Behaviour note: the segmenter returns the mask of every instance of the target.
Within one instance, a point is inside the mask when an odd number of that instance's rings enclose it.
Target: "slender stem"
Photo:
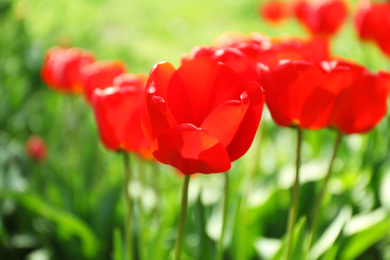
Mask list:
[[[299,176],[300,162],[301,152],[302,134],[302,130],[298,128],[297,133],[297,147],[296,168],[295,181],[292,192],[292,204],[290,210],[288,222],[288,228],[287,230],[288,234],[287,241],[286,260],[291,259],[293,251],[293,246],[294,242],[293,235],[295,227],[297,216],[298,211],[299,191]]]
[[[329,165],[328,170],[323,183],[322,188],[315,204],[315,207],[313,220],[310,231],[309,232],[309,236],[307,248],[306,252],[307,256],[309,251],[313,241],[314,236],[316,231],[319,215],[321,208],[324,196],[332,171],[332,166],[337,153],[338,148],[341,140],[342,134],[339,132],[336,139],[334,146],[333,152]]]
[[[255,179],[260,162],[261,149],[260,148],[261,146],[264,129],[264,121],[261,121],[259,125],[259,127],[256,133],[257,141],[257,149],[255,153],[255,155],[253,167],[249,180],[250,181],[249,186],[248,190],[247,188],[248,193],[246,194],[248,194],[252,187],[255,182]]]
[[[181,211],[179,221],[176,244],[175,249],[174,260],[180,260],[181,251],[184,234],[186,215],[187,211],[188,193],[188,188],[190,179],[190,175],[185,175],[184,180],[182,192],[182,196]]]
[[[139,196],[137,202],[139,211],[138,212],[137,218],[138,222],[137,221],[138,231],[138,252],[139,252],[138,256],[138,260],[146,259],[145,258],[146,253],[145,249],[147,242],[146,244],[147,231],[148,233],[147,227],[145,224],[146,216],[143,203],[142,200],[142,196]],[[146,175],[145,168],[145,164],[144,166],[145,161],[140,158],[139,157],[138,164],[139,169],[138,172],[138,180],[142,189],[145,187],[145,179]]]
[[[223,208],[222,223],[222,227],[221,234],[218,246],[217,255],[217,260],[222,260],[223,258],[223,251],[224,237],[226,226],[226,221],[228,205],[229,199],[228,201],[229,191],[229,177],[228,172],[225,172],[224,175],[225,179],[224,188],[224,201]]]
[[[129,191],[129,187],[131,179],[130,170],[129,154],[127,152],[123,152],[124,157],[125,173],[124,191],[125,195],[126,203],[126,207],[125,228],[126,245],[127,255],[127,260],[133,260],[134,256],[133,255],[133,250],[132,231],[131,233],[132,227],[132,204],[131,197]]]
[[[159,164],[155,163],[154,162],[153,169],[153,188],[156,195],[157,201],[155,208],[155,213],[157,221],[158,220],[160,219],[160,206],[162,201],[161,200],[161,193],[159,183],[160,175],[160,168]]]

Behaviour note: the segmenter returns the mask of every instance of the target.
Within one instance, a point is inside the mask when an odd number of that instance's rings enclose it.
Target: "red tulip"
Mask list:
[[[273,23],[277,23],[282,21],[287,18],[290,14],[290,7],[289,3],[281,1],[268,1],[263,4],[259,4],[259,13],[265,20]]]
[[[170,63],[160,63],[155,65],[151,71],[146,86],[147,90],[146,99],[146,117],[145,130],[152,141],[151,148],[156,159],[163,163],[174,166],[187,175],[195,173],[214,173],[227,171],[231,166],[231,162],[241,157],[249,149],[255,134],[261,117],[264,100],[263,94],[260,86],[254,82],[243,83],[238,75],[227,66],[209,59],[197,58],[186,62],[176,70]]]
[[[92,97],[93,91],[97,88],[104,89],[109,87],[113,85],[113,82],[116,77],[126,72],[125,66],[122,62],[118,61],[97,61],[84,67],[82,71],[82,81],[84,88],[84,95],[89,104],[92,102]]]
[[[257,32],[253,32],[246,35],[242,33],[236,32],[227,32],[218,36],[214,39],[213,46],[220,48],[228,47],[232,47],[239,48],[243,45],[260,45],[264,42],[267,42],[266,43],[270,41],[270,37],[267,36],[263,34]]]
[[[47,51],[41,71],[41,79],[51,88],[58,91],[70,94],[76,94],[82,92],[82,87],[80,73],[84,66],[93,62],[94,60],[92,54],[81,49],[71,48],[69,49],[57,47],[53,47]]]
[[[114,86],[104,89],[96,88],[92,96],[92,102],[94,113],[98,128],[101,141],[107,149],[115,151],[124,150],[128,152],[137,152],[146,156],[150,150],[150,142],[146,138],[142,130],[141,125],[142,103],[144,99],[146,75],[122,74],[114,79]]]
[[[275,64],[281,60],[287,59],[292,60],[302,60],[312,62],[318,62],[329,59],[330,54],[328,42],[323,39],[319,37],[313,37],[308,40],[304,40],[297,38],[273,38],[268,48],[264,47],[262,51],[258,53],[256,58],[259,62],[264,64],[271,65]],[[243,53],[247,53],[244,49]]]
[[[327,37],[334,35],[340,28],[343,24],[347,16],[348,10],[346,4],[343,0],[331,0],[315,1],[317,0],[307,1],[303,0],[298,2],[295,6],[295,14],[298,20],[304,24],[309,30],[312,34],[319,35]]]
[[[232,47],[238,49],[250,59],[254,63],[263,63],[268,65],[272,65],[283,59],[298,60],[304,60],[312,62],[317,62],[329,59],[329,47],[327,41],[319,37],[313,37],[308,40],[304,40],[296,38],[272,38],[256,33],[252,33],[247,36],[240,34],[234,34],[230,33],[228,34],[224,34],[218,37],[215,41],[215,46],[222,48]]]
[[[359,37],[363,40],[372,40],[377,43],[384,53],[390,56],[390,39],[389,35],[390,29],[390,5],[385,3],[370,3],[365,2],[360,5],[359,9],[355,17],[355,24],[359,34]]]
[[[344,62],[341,65],[350,69],[353,76],[353,81],[339,93],[335,102],[331,119],[330,124],[342,132],[347,134],[358,133],[363,133],[369,131],[386,115],[387,109],[387,101],[390,89],[390,74],[385,72],[373,73],[358,65]]]
[[[317,64],[301,61],[284,60],[271,67],[263,65],[260,68],[260,82],[264,88],[266,93],[266,103],[274,120],[278,125],[288,127],[298,127],[302,129],[318,129],[328,126],[334,102],[337,94],[351,82],[352,76],[349,68],[342,66],[337,66],[337,62],[324,62]]]
[[[38,162],[43,162],[46,158],[47,154],[47,150],[46,145],[44,141],[41,137],[33,135],[32,135],[27,139],[25,149],[27,155],[34,160]]]
[[[230,47],[222,48],[216,48],[208,46],[195,46],[189,54],[183,54],[181,59],[182,64],[187,61],[198,58],[207,58],[216,61],[221,62],[228,66],[236,72],[240,77],[243,82],[250,81],[258,81],[258,76],[256,64],[253,62],[242,52],[239,49]]]

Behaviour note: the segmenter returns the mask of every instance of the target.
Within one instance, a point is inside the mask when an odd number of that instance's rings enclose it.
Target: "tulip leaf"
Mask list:
[[[351,259],[355,259],[364,252],[370,247],[382,239],[387,236],[390,228],[390,217],[383,215],[383,217],[380,221],[377,217],[379,215],[380,211],[377,210],[364,216],[363,215],[364,219],[362,219],[362,215],[354,218],[360,218],[359,223],[368,222],[371,218],[375,222],[370,225],[364,225],[363,223],[357,232],[351,233],[346,242],[341,249],[339,259],[344,259],[348,260]]]
[[[339,235],[347,220],[351,217],[352,213],[352,209],[348,206],[345,206],[345,207],[341,209],[339,213],[335,219],[329,226],[318,240],[314,245],[311,250],[309,255],[309,259],[317,259],[331,248],[334,243]]]
[[[123,256],[124,251],[123,247],[121,230],[119,228],[115,228],[113,232],[113,260],[124,260],[124,254]]]
[[[304,259],[304,252],[306,229],[305,230],[306,221],[307,221],[306,217],[301,217],[298,221],[295,226],[294,235],[293,254],[293,258],[291,259]],[[283,242],[281,246],[274,256],[273,256],[272,260],[275,260],[282,259],[285,253],[287,240],[286,237],[285,237]]]
[[[46,204],[43,199],[34,193],[22,193],[2,192],[0,194],[0,198],[9,198],[17,200],[19,203],[27,209],[48,219],[54,222],[58,225],[58,230],[59,234],[65,237],[70,237],[73,235],[80,237],[83,254],[88,258],[92,258],[96,255],[98,246],[98,242],[97,238],[91,229],[80,219],[76,216],[69,213],[61,209],[55,208],[51,205]]]

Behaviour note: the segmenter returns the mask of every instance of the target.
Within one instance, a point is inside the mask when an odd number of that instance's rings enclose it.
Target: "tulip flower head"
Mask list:
[[[183,174],[188,175],[195,173],[215,173],[227,171],[231,166],[231,162],[241,157],[249,148],[252,142],[260,120],[264,103],[264,97],[261,87],[255,82],[243,82],[237,74],[227,66],[209,59],[197,58],[186,62],[176,69],[169,63],[158,63],[151,70],[146,86],[146,114],[144,124],[144,129],[151,141],[151,150],[156,159],[163,163],[171,165],[179,169]]]
[[[347,16],[348,10],[346,3],[342,0],[303,0],[297,2],[295,6],[295,15],[298,20],[304,25],[305,25],[310,32],[315,35],[320,35],[326,37],[332,36],[340,29],[344,22]]]
[[[365,41],[370,40],[374,41],[380,47],[382,51],[390,57],[390,39],[389,35],[390,27],[390,5],[385,3],[378,3],[362,2],[359,6],[358,10],[355,16],[355,25],[359,35],[360,39]]]
[[[53,47],[47,51],[41,71],[41,78],[51,89],[68,94],[76,94],[81,93],[83,89],[81,81],[81,71],[84,66],[93,62],[94,58],[90,52],[75,48],[67,48]]]
[[[217,48],[209,46],[195,46],[189,54],[183,54],[181,61],[182,64],[189,60],[197,58],[204,58],[209,59],[220,62],[228,66],[233,70],[239,75],[243,82],[248,81],[258,81],[257,65],[251,60],[242,52],[237,48],[229,47],[221,48]]]
[[[43,162],[46,159],[47,155],[47,150],[46,145],[44,141],[41,137],[35,135],[31,135],[27,140],[26,142],[25,149],[26,153],[29,157],[35,161],[39,162]]]
[[[84,89],[84,96],[88,103],[92,103],[92,97],[93,91],[97,88],[104,89],[109,87],[113,85],[113,82],[116,77],[126,72],[126,67],[122,62],[116,61],[97,61],[84,67],[82,71],[82,81]]]
[[[122,74],[114,79],[113,86],[105,89],[96,88],[92,96],[92,104],[97,125],[101,141],[107,149],[114,151],[124,150],[128,152],[136,152],[147,157],[150,149],[150,143],[143,133],[141,125],[142,103],[144,99],[146,75],[140,74]]]
[[[329,122],[335,98],[340,91],[352,81],[351,74],[348,68],[339,66],[334,62],[311,63],[304,61],[299,61],[283,60],[273,66],[260,65],[260,82],[266,92],[266,103],[274,120],[278,125],[286,127],[298,127],[302,129],[309,129],[314,130],[329,126]]]
[[[369,70],[359,65],[346,62],[339,62],[339,66],[349,68],[352,76],[352,81],[345,87],[338,94],[333,107],[333,111],[330,120],[330,125],[345,134],[362,133],[368,132],[375,127],[386,114],[387,110],[387,101],[390,89],[390,74],[386,72],[371,73]]]
[[[267,21],[273,23],[278,23],[284,20],[290,16],[290,7],[289,3],[282,1],[268,1],[263,4],[262,2],[259,6],[259,14]]]
[[[268,65],[272,65],[284,59],[297,60],[303,60],[311,62],[318,62],[329,59],[330,52],[328,42],[322,38],[314,36],[307,40],[303,40],[298,38],[270,38],[258,33],[252,33],[246,36],[241,34],[233,33],[224,34],[216,38],[215,43],[216,48],[226,48],[230,47],[235,48],[244,54],[254,63],[262,63]]]

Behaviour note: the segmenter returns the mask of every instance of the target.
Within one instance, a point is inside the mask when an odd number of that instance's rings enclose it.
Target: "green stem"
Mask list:
[[[157,220],[161,219],[160,218],[160,206],[162,201],[161,200],[161,193],[159,183],[160,175],[160,167],[158,163],[154,163],[153,168],[153,178],[152,176],[153,182],[153,188],[156,195],[157,201],[155,208],[155,215]]]
[[[313,220],[310,231],[309,232],[309,237],[307,246],[306,255],[308,255],[308,253],[312,244],[314,236],[316,231],[319,215],[321,208],[324,196],[332,171],[332,166],[337,153],[338,148],[341,140],[342,135],[339,131],[335,142],[333,153],[329,165],[328,170],[323,183],[322,188],[315,204],[315,207]]]
[[[146,244],[147,231],[148,233],[147,227],[145,224],[146,216],[142,200],[142,196],[139,196],[137,201],[139,210],[137,218],[138,222],[138,249],[139,253],[138,256],[138,260],[146,259],[145,257],[146,253],[145,249],[146,249],[147,242]],[[145,164],[144,166],[145,161],[139,158],[138,163],[139,168],[138,175],[138,180],[143,190],[146,186],[145,185],[146,170],[145,172]]]
[[[134,256],[133,255],[133,250],[132,231],[131,233],[132,227],[132,204],[131,197],[129,191],[129,187],[131,179],[130,170],[129,154],[127,152],[123,152],[124,157],[125,173],[124,191],[125,195],[126,203],[126,209],[125,226],[126,248],[127,256],[126,260],[133,260]]]
[[[288,222],[288,226],[287,233],[288,231],[286,257],[287,260],[291,259],[291,258],[293,251],[293,246],[294,242],[293,235],[295,227],[298,212],[299,190],[299,178],[300,162],[301,152],[302,134],[302,130],[298,128],[297,133],[297,147],[296,168],[295,181],[292,192],[292,204],[290,210]]]
[[[254,163],[249,180],[250,181],[249,186],[250,186],[248,189],[247,188],[248,194],[251,189],[253,184],[255,183],[255,179],[260,162],[261,149],[260,148],[261,146],[264,129],[264,121],[261,121],[259,125],[259,127],[256,133],[257,141],[257,148],[255,154]]]
[[[182,192],[181,212],[180,213],[179,223],[177,235],[176,245],[175,247],[174,260],[180,260],[180,259],[182,244],[184,236],[185,223],[187,210],[188,194],[188,188],[190,179],[190,175],[185,175],[184,180],[184,182]]]
[[[224,201],[223,208],[222,223],[222,227],[221,234],[218,246],[217,255],[217,260],[222,260],[223,258],[223,249],[225,229],[226,225],[226,221],[228,205],[229,185],[229,177],[227,172],[224,173],[225,178],[224,189]]]

